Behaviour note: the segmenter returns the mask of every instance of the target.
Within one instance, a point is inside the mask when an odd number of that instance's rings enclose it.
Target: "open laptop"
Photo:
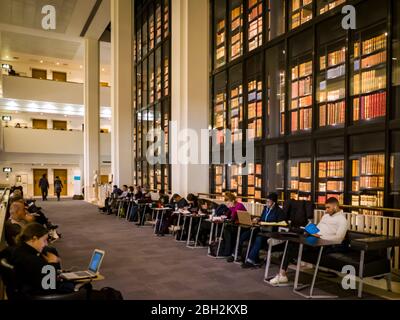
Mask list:
[[[105,252],[97,249],[93,252],[89,265],[88,270],[84,271],[73,272],[67,273],[63,273],[60,275],[63,279],[71,281],[96,278],[98,276],[100,267],[103,259],[104,257]]]
[[[252,226],[257,225],[252,221],[250,213],[246,211],[237,211],[238,218],[239,222],[239,224],[247,226]]]

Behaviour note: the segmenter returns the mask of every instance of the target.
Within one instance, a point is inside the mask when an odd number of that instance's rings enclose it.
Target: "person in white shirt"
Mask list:
[[[339,201],[335,198],[329,198],[326,203],[326,213],[321,220],[317,227],[320,231],[312,236],[323,239],[324,240],[336,242],[339,244],[343,242],[346,236],[348,228],[348,223],[346,217],[340,208]],[[277,276],[269,282],[273,285],[288,283],[287,271],[290,261],[297,257],[299,248],[299,245],[295,243],[289,243],[287,252],[282,264],[282,268]],[[332,253],[336,249],[332,248],[329,252]],[[306,248],[303,250],[312,249],[314,248]]]

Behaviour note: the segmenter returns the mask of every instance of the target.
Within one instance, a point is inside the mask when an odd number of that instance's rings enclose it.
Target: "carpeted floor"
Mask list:
[[[125,299],[136,300],[193,300],[216,299],[264,300],[301,299],[298,295],[294,294],[291,287],[281,288],[271,288],[263,282],[264,269],[244,270],[237,264],[229,264],[223,260],[217,260],[206,256],[206,249],[198,249],[194,250],[185,248],[184,244],[175,242],[169,237],[158,238],[152,235],[152,229],[147,227],[139,228],[132,224],[112,216],[101,215],[96,207],[81,201],[64,200],[60,202],[52,201],[38,203],[53,223],[58,224],[63,237],[55,244],[62,258],[64,268],[77,267],[73,270],[81,270],[87,267],[93,250],[97,248],[107,251],[101,269],[101,274],[105,276],[105,280],[95,284],[97,288],[111,286],[121,291]],[[356,299],[356,291],[344,291],[338,284],[322,280],[318,280],[316,294],[326,293],[339,295],[341,299]],[[311,280],[308,275],[302,274],[301,279],[306,284]],[[377,297],[365,294],[366,299],[377,299]],[[274,266],[272,272],[278,269]]]

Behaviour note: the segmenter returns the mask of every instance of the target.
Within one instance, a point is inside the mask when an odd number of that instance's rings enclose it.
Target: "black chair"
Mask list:
[[[57,301],[67,301],[71,300],[75,301],[80,300],[87,300],[87,290],[80,290],[76,292],[61,294],[37,295],[29,295],[22,293],[18,286],[17,278],[14,266],[8,263],[7,259],[4,258],[0,260],[0,275],[3,282],[6,288],[6,292],[8,300],[12,301],[29,300]]]

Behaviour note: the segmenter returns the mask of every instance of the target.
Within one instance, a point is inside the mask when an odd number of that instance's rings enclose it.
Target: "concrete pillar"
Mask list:
[[[192,129],[196,131],[199,140],[196,146],[200,146],[201,129],[208,129],[209,123],[209,50],[209,0],[198,0],[194,1],[180,0],[172,0],[172,117],[171,121],[176,121],[178,130]],[[189,193],[209,192],[209,164],[200,164],[201,154],[208,153],[208,150],[199,150],[198,157],[198,164],[175,164],[180,156],[177,151],[184,142],[179,143],[173,137],[171,142],[172,182],[172,191],[177,192],[185,196]]]
[[[112,24],[111,47],[112,81],[111,88],[112,119],[111,138],[112,164],[111,169],[113,177],[113,184],[121,186],[122,184],[132,185],[133,179],[133,114],[132,109],[133,105],[132,101],[133,91],[132,83],[133,71],[133,34],[132,30],[133,20],[132,0],[111,0],[111,26]]]
[[[84,121],[84,176],[85,200],[94,202],[97,201],[97,194],[94,187],[94,178],[95,172],[100,172],[100,86],[100,76],[99,78],[100,60],[99,41],[94,39],[85,39],[85,74],[84,97],[85,112]]]

